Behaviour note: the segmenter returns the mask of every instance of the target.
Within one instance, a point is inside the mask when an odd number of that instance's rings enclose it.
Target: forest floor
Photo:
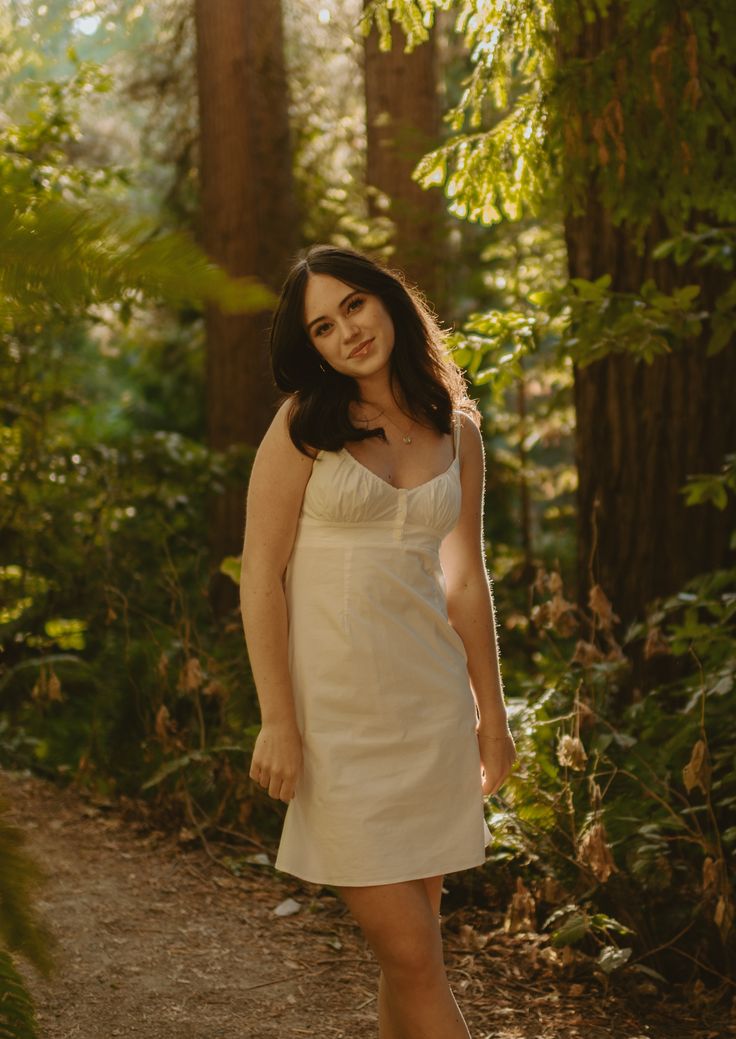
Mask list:
[[[200,845],[188,844],[71,787],[63,789],[26,772],[0,771],[0,793],[10,802],[10,819],[27,834],[27,847],[49,875],[35,903],[56,939],[56,972],[46,980],[21,961],[18,965],[33,994],[43,1039],[259,1039],[300,1037],[364,1039],[376,1037],[376,967],[366,944],[339,901],[324,888],[304,884],[256,864],[237,877],[222,867]],[[674,1002],[671,993],[603,990],[598,982],[576,976],[544,956],[541,935],[504,932],[502,914],[463,908],[443,916],[448,973],[474,1039],[710,1039],[736,1035],[725,1010]],[[301,906],[294,915],[276,916],[274,909],[290,898]]]

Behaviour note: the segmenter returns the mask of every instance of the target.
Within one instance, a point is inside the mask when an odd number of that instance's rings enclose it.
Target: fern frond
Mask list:
[[[20,828],[0,817],[0,944],[12,952],[20,953],[42,973],[48,974],[53,967],[52,950],[54,940],[46,925],[38,919],[33,903],[33,896],[37,888],[46,878],[45,872],[24,848],[26,837]],[[6,802],[0,798],[0,816],[8,811]]]
[[[29,320],[47,313],[50,307],[79,308],[126,298],[163,300],[173,305],[214,303],[227,313],[244,313],[265,310],[274,304],[273,295],[253,277],[232,278],[210,260],[187,234],[173,232],[161,233],[149,220],[133,219],[113,203],[99,201],[95,207],[51,197],[31,201],[16,193],[3,191],[0,182],[0,320]]]
[[[16,969],[8,952],[0,951],[0,1039],[40,1039],[32,998]]]

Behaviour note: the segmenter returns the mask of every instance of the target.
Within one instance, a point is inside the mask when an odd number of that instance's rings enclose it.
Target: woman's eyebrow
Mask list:
[[[356,289],[347,294],[340,302],[338,305],[338,309],[342,307],[352,296],[360,291]],[[321,316],[314,319],[307,324],[307,329],[311,329],[312,325],[322,320],[326,320],[325,316]]]

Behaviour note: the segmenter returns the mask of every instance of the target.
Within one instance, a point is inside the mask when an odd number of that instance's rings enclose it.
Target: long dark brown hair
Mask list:
[[[380,297],[394,325],[395,341],[391,356],[391,376],[398,382],[413,419],[433,426],[441,433],[450,434],[453,408],[466,410],[477,423],[477,408],[468,398],[463,373],[446,353],[445,334],[419,292],[405,282],[402,275],[383,266],[354,250],[319,244],[308,249],[293,265],[283,285],[272,325],[270,339],[272,368],[276,385],[293,399],[289,422],[291,439],[301,452],[311,455],[307,447],[332,451],[341,449],[347,441],[356,441],[377,435],[385,439],[384,428],[360,429],[351,424],[349,404],[360,400],[358,381],[333,369],[321,356],[312,343],[305,326],[304,301],[309,274],[328,274],[354,289]]]

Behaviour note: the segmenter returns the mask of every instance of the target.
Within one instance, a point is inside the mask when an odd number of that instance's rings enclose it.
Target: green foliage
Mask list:
[[[586,25],[603,24],[609,16],[609,2],[552,0],[541,3],[480,3],[476,0],[385,0],[370,5],[365,20],[375,18],[388,44],[392,16],[416,44],[424,38],[437,10],[450,10],[474,64],[461,100],[447,118],[457,135],[422,161],[415,174],[424,185],[444,184],[454,212],[465,218],[489,224],[526,215],[541,215],[550,202],[574,213],[582,212],[591,175],[595,175],[601,202],[616,224],[624,222],[639,244],[655,210],[662,213],[671,228],[681,226],[693,211],[713,214],[714,222],[731,223],[736,212],[736,197],[729,171],[736,133],[734,75],[728,44],[736,30],[733,6],[720,0],[679,12],[650,0],[620,4],[620,22],[608,43],[595,56],[578,56],[576,46]]]
[[[272,295],[252,278],[231,278],[209,261],[186,233],[162,233],[153,219],[130,215],[130,202],[122,203],[116,196],[130,178],[124,170],[92,170],[69,161],[69,153],[80,140],[77,109],[86,92],[107,92],[110,80],[92,63],[77,63],[73,77],[65,82],[35,82],[25,88],[32,106],[23,123],[4,122],[0,136],[0,237],[4,243],[0,256],[0,327],[8,331],[21,324],[88,311],[91,306],[114,302],[130,311],[134,303],[149,299],[165,300],[171,305],[213,303],[231,314],[263,309],[272,304]]]
[[[374,251],[381,248],[389,237],[390,225],[387,219],[369,217],[365,180],[364,133],[364,100],[357,86],[363,76],[361,39],[354,31],[362,9],[360,0],[352,0],[334,6],[326,23],[320,21],[312,0],[286,0],[284,5],[285,49],[291,86],[291,128],[294,157],[294,177],[303,220],[302,235],[305,242],[331,242]]]
[[[32,1000],[8,953],[0,950],[0,1034],[6,1039],[40,1039]]]
[[[48,976],[53,966],[51,952],[54,942],[48,928],[38,918],[33,905],[33,896],[36,888],[45,878],[45,874],[24,849],[25,836],[19,828],[7,822],[3,817],[8,810],[6,802],[0,802],[0,1035],[13,1039],[38,1039],[39,1034],[36,1023],[32,999],[23,980],[16,969],[11,953],[22,955],[42,973]]]
[[[723,970],[734,947],[734,890],[730,867],[736,835],[736,782],[733,768],[732,695],[736,674],[736,569],[701,574],[675,595],[653,602],[645,618],[622,634],[615,631],[616,617],[599,588],[591,588],[589,612],[566,600],[560,575],[539,571],[534,588],[542,600],[531,609],[527,633],[533,641],[536,675],[523,678],[524,705],[514,715],[520,761],[504,787],[507,812],[494,811],[489,821],[495,837],[490,856],[491,869],[513,861],[530,876],[539,903],[555,906],[542,925],[554,946],[579,945],[606,975],[622,967],[660,977],[684,977],[693,962]],[[632,679],[643,667],[666,677],[629,697]]]
[[[80,134],[75,107],[101,85],[93,67],[77,66],[71,81],[35,86],[35,106],[24,122],[6,123],[0,136],[0,215],[5,246],[0,262],[0,281],[5,292],[0,393],[5,420],[0,436],[0,521],[6,553],[0,577],[6,595],[0,620],[3,649],[3,756],[67,773],[107,791],[119,786],[135,792],[191,728],[197,743],[207,742],[211,728],[228,741],[252,721],[251,689],[243,682],[243,638],[217,629],[202,588],[208,579],[207,501],[232,480],[241,480],[253,454],[244,448],[218,455],[201,446],[201,334],[190,309],[173,325],[171,312],[152,308],[153,299],[190,306],[210,302],[229,310],[260,309],[271,300],[262,289],[215,270],[185,235],[159,232],[153,221],[126,214],[127,174],[107,168],[97,170],[74,158]],[[186,682],[169,690],[165,667],[185,668],[198,649],[196,631],[207,629],[212,649],[203,694]]]
[[[3,817],[9,808],[3,801],[0,805],[0,943],[9,952],[22,954],[41,972],[48,975],[53,965],[50,950],[54,942],[48,930],[38,919],[32,904],[32,897],[39,884],[45,879],[45,874],[24,849],[25,836],[19,828],[7,822]]]
[[[721,510],[725,509],[728,502],[728,491],[736,493],[736,454],[727,454],[721,473],[715,474],[703,474],[690,477],[681,491],[685,496],[687,505],[701,504],[709,502]],[[736,548],[736,539],[731,545]]]

